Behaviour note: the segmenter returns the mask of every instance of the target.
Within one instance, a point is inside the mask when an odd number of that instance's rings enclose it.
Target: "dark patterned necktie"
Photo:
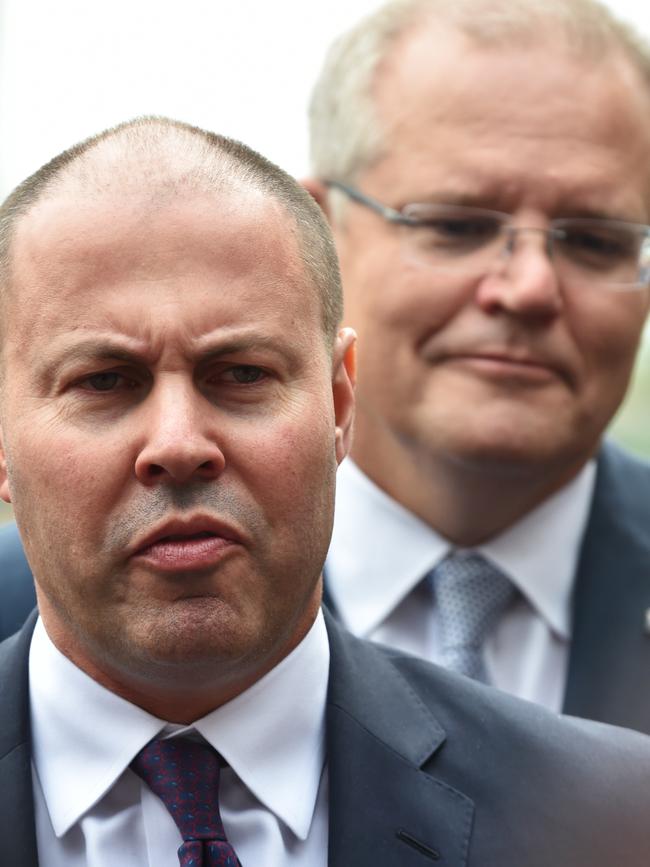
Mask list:
[[[489,683],[483,652],[485,640],[496,624],[500,616],[516,594],[516,590],[509,578],[481,555],[471,552],[456,552],[447,557],[429,574],[438,610],[442,648],[442,663],[445,667],[485,683]]]
[[[180,867],[241,867],[235,851],[227,839],[220,814],[218,797],[221,759],[215,750],[207,744],[184,738],[151,741],[133,760],[131,767],[162,801],[177,825],[184,841],[178,850]]]

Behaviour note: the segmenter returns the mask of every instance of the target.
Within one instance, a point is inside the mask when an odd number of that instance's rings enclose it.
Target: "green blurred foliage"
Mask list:
[[[650,458],[650,331],[646,327],[646,335],[641,347],[633,375],[632,382],[625,401],[613,421],[609,431],[611,437],[630,450],[640,456]]]

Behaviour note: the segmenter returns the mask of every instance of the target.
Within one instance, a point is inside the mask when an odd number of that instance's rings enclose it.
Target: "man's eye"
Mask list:
[[[463,240],[478,240],[492,237],[498,233],[499,225],[491,219],[450,217],[448,218],[441,218],[428,224],[430,229],[441,236]]]
[[[447,250],[451,252],[469,251],[491,242],[500,234],[500,224],[491,218],[471,217],[442,216],[434,220],[428,220],[412,230],[412,238],[415,243],[442,251]]]
[[[581,229],[572,229],[565,232],[561,240],[563,248],[577,255],[590,256],[613,260],[620,260],[624,258],[637,258],[636,240],[633,236],[620,233]]]
[[[265,377],[264,371],[259,367],[252,365],[237,365],[223,370],[222,379],[229,381],[233,381],[239,384],[250,384],[258,382]]]
[[[99,392],[107,392],[112,391],[119,387],[123,387],[128,386],[124,376],[116,372],[107,371],[91,375],[83,381],[83,385],[89,390]]]

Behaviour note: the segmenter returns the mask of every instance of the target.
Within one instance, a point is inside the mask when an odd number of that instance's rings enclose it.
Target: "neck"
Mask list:
[[[188,725],[205,716],[238,696],[262,678],[292,652],[304,638],[314,622],[320,606],[320,592],[315,598],[296,630],[290,633],[271,650],[230,659],[211,654],[181,663],[139,657],[136,651],[126,660],[109,654],[95,642],[79,638],[69,624],[62,622],[50,604],[46,595],[37,588],[40,614],[49,637],[53,643],[70,661],[105,688],[156,717],[167,722]]]
[[[472,547],[485,542],[509,528],[576,476],[587,462],[588,456],[568,464],[535,466],[482,459],[460,459],[455,456],[410,455],[408,460],[368,462],[361,449],[351,455],[364,473],[390,496],[417,516],[450,542],[460,547]]]

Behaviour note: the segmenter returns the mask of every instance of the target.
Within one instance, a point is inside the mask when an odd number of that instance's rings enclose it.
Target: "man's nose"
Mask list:
[[[502,312],[533,319],[551,319],[558,315],[563,306],[563,296],[555,265],[551,255],[548,234],[544,229],[526,228],[513,231],[508,237],[501,254],[479,285],[477,293],[477,302],[485,311],[492,314]]]
[[[157,384],[147,398],[142,421],[144,428],[143,441],[135,462],[135,474],[139,481],[146,485],[154,485],[160,482],[171,482],[180,483],[200,479],[208,480],[218,478],[225,466],[225,458],[218,443],[214,419],[216,410],[191,383],[178,382],[165,385]]]

